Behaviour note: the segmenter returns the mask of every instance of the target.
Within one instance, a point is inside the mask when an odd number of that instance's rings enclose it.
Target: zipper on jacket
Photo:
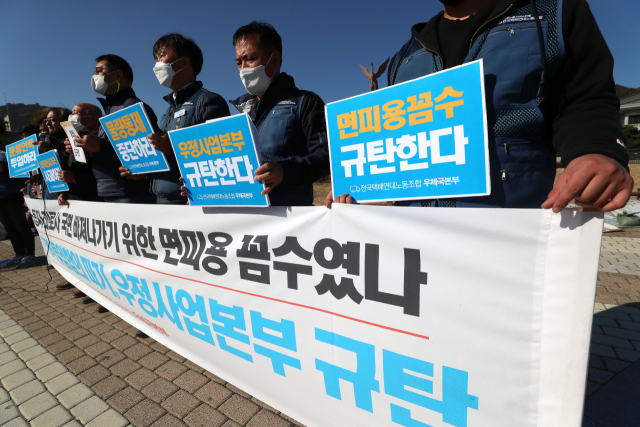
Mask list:
[[[505,181],[508,174],[506,170],[500,170],[503,182],[504,181]]]
[[[476,31],[472,37],[471,42],[469,46],[469,52],[470,52],[473,46],[474,42],[475,39],[478,34],[483,28],[485,26],[492,21],[506,14],[513,6],[513,4],[510,5],[501,13],[492,18],[489,19],[480,26]]]
[[[513,27],[509,27],[510,35],[510,36],[514,36],[515,34],[515,29]]]
[[[506,142],[502,145],[504,145],[505,153],[508,154],[508,144]]]
[[[439,53],[426,47],[420,40],[416,39],[423,47],[427,51],[437,56],[440,60],[440,64],[442,68],[443,70],[444,68],[444,62],[442,58]]]

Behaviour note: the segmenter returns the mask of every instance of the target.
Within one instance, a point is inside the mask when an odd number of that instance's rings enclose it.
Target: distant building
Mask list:
[[[30,118],[28,117],[11,114],[4,117],[5,130],[10,131],[18,131],[22,127],[30,124]]]
[[[620,100],[620,111],[621,123],[624,125],[630,125],[640,129],[640,94],[636,94],[631,96],[624,98]]]

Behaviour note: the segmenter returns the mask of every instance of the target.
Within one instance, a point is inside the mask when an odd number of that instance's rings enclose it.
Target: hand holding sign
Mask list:
[[[136,175],[132,174],[130,170],[123,166],[120,166],[119,169],[120,174],[122,177],[126,177],[128,179],[135,180],[139,180],[147,178],[149,176],[146,174],[140,174]]]
[[[97,136],[93,135],[85,135],[83,136],[78,136],[74,138],[75,145],[87,151],[92,152],[99,152],[100,150],[101,138]]]
[[[58,173],[58,177],[60,181],[67,183],[74,183],[75,181],[75,176],[73,171],[63,170],[59,170]]]
[[[359,204],[352,196],[347,193],[341,195],[334,199],[333,196],[333,192],[330,190],[324,201],[325,206],[330,209],[333,203],[344,204]]]
[[[260,181],[265,183],[265,189],[261,193],[261,195],[266,195],[271,192],[275,186],[279,185],[283,180],[283,170],[282,166],[278,163],[274,162],[268,162],[270,163],[265,163],[254,171],[255,177],[255,181]]]
[[[42,184],[43,180],[43,176],[39,174],[31,176],[26,182],[25,180],[25,184],[33,186],[40,185]]]
[[[630,196],[634,183],[633,177],[616,161],[606,156],[598,154],[589,154],[577,158],[570,162],[565,171],[561,174],[547,199],[542,205],[543,210],[552,208],[555,213],[561,212],[573,198],[578,206],[593,207],[606,212],[624,207]]]
[[[171,142],[169,137],[167,133],[158,132],[158,134],[151,134],[147,136],[150,144],[157,150],[166,155],[171,154],[172,152]]]
[[[73,147],[71,144],[70,140],[68,138],[64,140],[65,150],[68,153],[73,154]]]

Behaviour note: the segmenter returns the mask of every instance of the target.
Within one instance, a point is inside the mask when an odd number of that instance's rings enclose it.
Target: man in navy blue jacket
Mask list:
[[[117,203],[155,203],[155,198],[149,192],[149,179],[129,180],[120,176],[120,169],[121,163],[105,131],[101,125],[98,135],[86,135],[75,138],[77,146],[93,154],[93,172],[97,181],[98,196],[106,202]],[[117,55],[102,55],[96,59],[97,64],[92,79],[92,87],[95,92],[106,96],[106,98],[98,98],[107,116],[130,106],[141,102],[131,87],[133,79],[133,72],[127,61]],[[143,104],[145,111],[154,130],[158,131],[156,115],[148,105]],[[67,152],[72,153],[70,144],[66,140]]]
[[[427,22],[412,26],[410,39],[391,60],[388,70],[388,85],[394,85],[479,59],[484,61],[492,189],[490,196],[466,198],[401,202],[395,204],[412,206],[542,208],[559,212],[573,200],[579,205],[609,211],[623,207],[628,200],[633,186],[633,180],[627,170],[628,159],[618,113],[619,107],[613,76],[613,58],[590,10],[586,0],[440,0],[445,9]],[[556,152],[567,167],[554,184]],[[342,195],[335,202],[354,202],[348,195]],[[325,202],[329,207],[332,202],[330,193]]]
[[[255,171],[256,179],[267,184],[263,194],[269,194],[272,206],[309,206],[313,204],[313,183],[329,173],[329,160],[324,109],[324,102],[315,93],[298,89],[292,76],[280,72],[282,61],[282,39],[270,23],[253,22],[238,29],[234,35],[233,42],[236,49],[236,61],[242,82],[249,93],[231,102],[242,113],[248,113],[258,130],[261,146],[262,166]]]
[[[202,82],[196,80],[196,76],[200,73],[203,63],[202,51],[193,40],[175,33],[160,37],[153,46],[153,55],[157,61],[154,71],[161,85],[168,87],[174,91],[163,98],[170,105],[159,122],[161,131],[148,137],[151,144],[166,157],[170,167],[170,171],[150,174],[151,188],[157,199],[157,204],[187,204],[187,199],[181,195],[180,171],[167,131],[184,128],[203,123],[209,120],[229,116],[229,108],[221,96],[203,88]],[[120,167],[121,175],[135,179],[128,169]]]

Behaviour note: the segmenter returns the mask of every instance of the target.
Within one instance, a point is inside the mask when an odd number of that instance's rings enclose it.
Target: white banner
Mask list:
[[[69,208],[48,202],[45,211],[42,200],[26,199],[45,247],[49,241],[49,259],[63,276],[108,309],[168,347],[308,426],[523,426],[580,427],[603,215],[567,209],[561,215],[541,210],[415,208],[335,205],[332,210],[316,207],[248,209],[72,202]]]

